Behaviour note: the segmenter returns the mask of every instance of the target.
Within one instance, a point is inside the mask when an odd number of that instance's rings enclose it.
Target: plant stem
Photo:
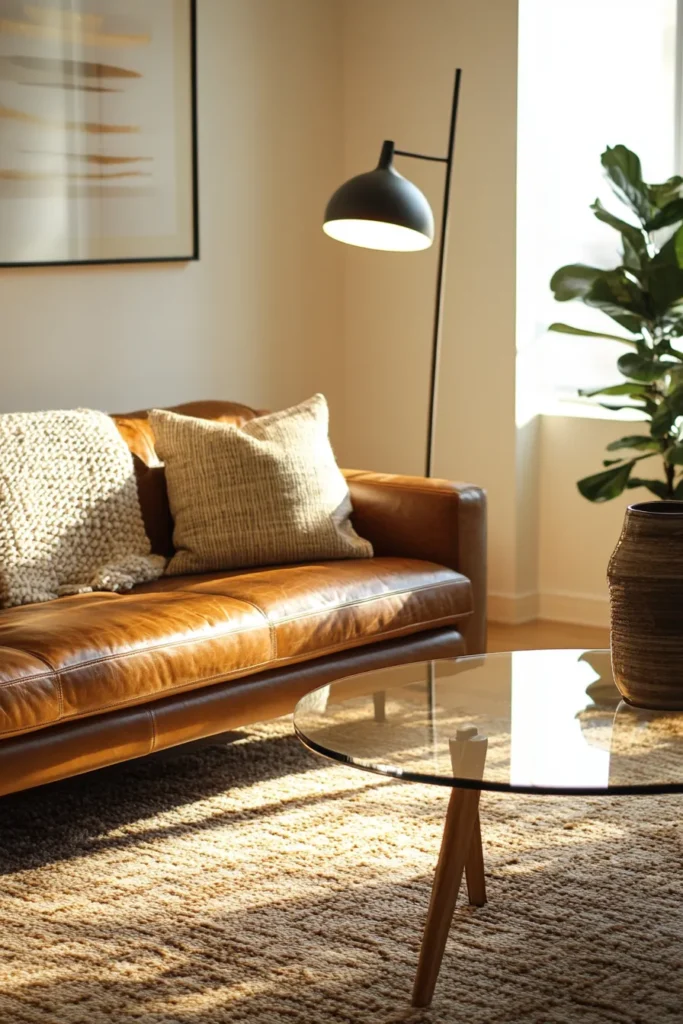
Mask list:
[[[669,463],[665,463],[665,470],[667,489],[667,498],[674,498],[674,485],[675,467]]]

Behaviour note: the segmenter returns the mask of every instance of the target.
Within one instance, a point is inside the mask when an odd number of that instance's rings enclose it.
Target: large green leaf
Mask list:
[[[597,404],[603,408],[610,411],[632,410],[635,411],[642,412],[646,415],[652,415],[656,409],[656,406],[651,412],[645,405],[625,404],[617,404],[617,405],[601,402]]]
[[[683,500],[683,478],[680,478],[674,489],[673,496],[676,500]]]
[[[587,295],[596,279],[605,272],[599,269],[580,264],[573,264],[561,267],[553,275],[550,282],[550,286],[557,301],[566,301],[576,298],[582,298]]]
[[[591,305],[599,308],[609,316],[624,329],[634,334],[640,334],[643,328],[643,321],[648,319],[640,315],[625,313],[620,313],[616,307],[609,307],[609,304],[601,305],[597,303],[588,303]]]
[[[667,450],[664,454],[665,461],[672,465],[683,465],[683,445],[674,445]]]
[[[656,213],[646,224],[646,231],[651,232],[683,221],[683,198],[675,198]]]
[[[582,297],[585,304],[593,308],[600,309],[632,334],[641,334],[643,322],[648,322],[651,318],[646,295],[638,284],[626,275],[622,267],[611,271],[603,271],[595,278],[590,290]]]
[[[672,411],[675,417],[683,415],[683,384],[678,384],[664,400]]]
[[[654,316],[669,323],[680,316],[683,299],[683,269],[679,266],[676,245],[677,233],[669,238],[638,275],[643,287],[650,297],[650,305]]]
[[[663,481],[657,480],[638,478],[631,478],[626,485],[628,489],[645,488],[661,499],[666,499],[669,495],[667,484]]]
[[[578,481],[577,486],[581,494],[590,501],[597,502],[607,501],[621,494],[627,485],[630,474],[635,464],[634,459],[620,466],[611,468]]]
[[[641,271],[644,265],[647,265],[647,254],[641,254],[632,244],[626,236],[622,236],[622,260],[624,267],[636,271]]]
[[[637,343],[633,339],[620,336],[605,332],[599,332],[573,327],[563,323],[556,322],[549,325],[548,330],[551,331],[579,336],[588,337],[601,338],[616,341],[633,347],[637,347]]]
[[[664,376],[667,372],[669,364],[656,359],[636,353],[626,353],[617,360],[617,366],[620,372],[625,376],[637,381],[646,382],[653,382]]]
[[[650,199],[647,187],[643,181],[640,160],[637,155],[623,145],[619,145],[607,148],[600,158],[615,193],[631,208],[641,221],[645,224],[654,216],[656,209]]]
[[[584,397],[593,397],[598,395],[615,396],[625,395],[637,398],[651,393],[651,389],[648,385],[629,382],[623,384],[615,385],[597,389],[580,389],[578,394]]]
[[[585,297],[587,304],[602,308],[602,304],[610,304],[617,307],[619,311],[629,311],[646,318],[650,315],[647,303],[647,297],[640,285],[620,267],[612,270],[604,270],[595,275],[593,282]]]
[[[660,402],[655,413],[652,418],[651,429],[652,436],[662,437],[669,433],[673,426],[674,422],[679,416],[683,415],[683,385],[678,385],[669,395]]]
[[[679,196],[683,182],[683,177],[677,175],[670,178],[664,183],[646,185],[648,196],[653,205],[660,209],[664,208],[666,205]]]
[[[623,449],[631,449],[644,451],[650,449],[659,449],[660,445],[658,440],[647,435],[629,435],[612,442],[607,445],[607,451],[615,451]]]
[[[674,267],[678,266],[675,243],[675,239],[676,233],[673,233],[658,249],[652,257],[651,262],[653,267],[669,266]]]
[[[645,283],[651,298],[652,307],[655,317],[661,317],[670,310],[675,309],[683,302],[683,270],[677,266],[652,264],[648,269]]]
[[[683,227],[680,227],[673,237],[673,242],[679,266],[683,267]]]
[[[656,412],[652,417],[651,425],[651,429],[653,436],[660,437],[666,436],[672,428],[674,419],[671,411],[669,407],[666,403],[662,402],[659,406]]]
[[[647,240],[642,228],[627,222],[622,219],[615,216],[602,205],[598,198],[590,207],[596,218],[610,226],[620,233],[625,238],[627,238],[630,244],[635,251],[640,254],[645,253],[647,246]]]

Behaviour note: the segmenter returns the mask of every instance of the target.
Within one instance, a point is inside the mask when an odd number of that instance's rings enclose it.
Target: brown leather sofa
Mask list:
[[[289,713],[300,696],[316,686],[345,675],[403,661],[481,652],[485,649],[485,496],[479,488],[440,480],[352,471],[346,473],[352,495],[355,527],[374,544],[375,558],[165,578],[125,594],[95,593],[0,611],[0,795],[13,792]],[[162,468],[157,463],[145,411],[114,417],[136,460],[142,511],[154,551],[168,555],[172,550],[172,525]],[[175,407],[186,414],[240,423],[258,414],[252,409],[231,403],[201,402]]]

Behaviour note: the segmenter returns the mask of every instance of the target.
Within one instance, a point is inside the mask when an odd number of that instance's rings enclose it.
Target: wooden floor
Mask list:
[[[596,649],[609,647],[609,629],[538,620],[533,622],[515,626],[497,623],[489,623],[488,648],[489,652],[537,649],[574,648]]]

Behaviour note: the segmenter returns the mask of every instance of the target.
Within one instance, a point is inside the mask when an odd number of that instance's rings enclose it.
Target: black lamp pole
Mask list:
[[[457,68],[455,74],[449,130],[447,155],[443,157],[431,156],[407,151],[395,150],[395,155],[444,163],[446,168],[437,271],[437,277],[431,357],[425,474],[429,478],[432,474],[434,438],[436,421],[438,373],[440,358],[443,312],[443,292],[447,251],[449,219],[449,211],[457,116],[462,70]]]

